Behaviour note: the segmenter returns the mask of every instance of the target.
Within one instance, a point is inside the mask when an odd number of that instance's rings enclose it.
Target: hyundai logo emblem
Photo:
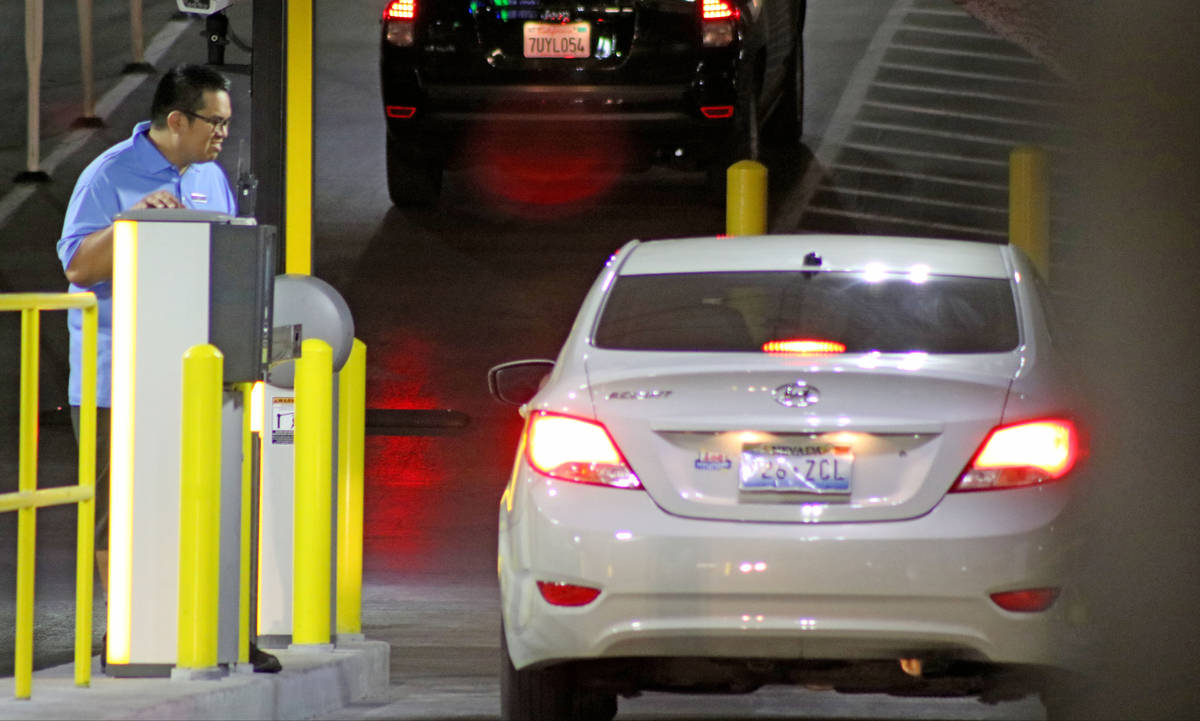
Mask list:
[[[820,398],[819,391],[802,380],[779,386],[771,392],[778,404],[788,407],[806,407],[817,403]]]

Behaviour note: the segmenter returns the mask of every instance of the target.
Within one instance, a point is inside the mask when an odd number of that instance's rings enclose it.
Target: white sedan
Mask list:
[[[1081,443],[1053,352],[1040,282],[1027,257],[1012,246],[958,241],[823,235],[631,241],[612,257],[587,296],[557,360],[516,361],[491,369],[492,394],[520,407],[526,423],[499,513],[499,574],[503,621],[502,716],[523,719],[613,718],[619,696],[646,690],[743,692],[768,683],[806,683],[853,691],[1008,697],[1039,691],[1047,672],[1063,664],[1059,653],[1076,600],[1064,577],[1073,543],[1061,524]]]

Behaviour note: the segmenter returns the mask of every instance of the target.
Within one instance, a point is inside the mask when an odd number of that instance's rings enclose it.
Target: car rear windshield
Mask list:
[[[867,279],[861,272],[801,272],[692,273],[621,276],[614,284],[595,331],[594,344],[609,349],[680,351],[760,351],[770,341],[813,340],[845,345],[845,352],[989,353],[1011,351],[1019,341],[1013,293],[1008,280],[934,275],[918,278],[898,275]]]

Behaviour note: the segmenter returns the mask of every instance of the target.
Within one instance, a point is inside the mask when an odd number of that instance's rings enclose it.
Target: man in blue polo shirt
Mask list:
[[[98,298],[97,407],[98,474],[96,506],[97,556],[103,581],[107,582],[107,538],[108,483],[107,478],[111,376],[113,225],[115,216],[127,210],[149,208],[190,208],[236,215],[235,198],[223,169],[215,162],[228,135],[231,114],[230,81],[210,67],[184,64],[167,72],[157,86],[151,105],[151,120],[136,124],[131,137],[109,148],[85,168],[77,182],[68,206],[57,250],[72,292],[91,291]],[[70,311],[68,317],[70,344],[70,374],[68,394],[74,426],[78,434],[81,375],[81,311]],[[280,665],[274,656],[261,652],[252,644],[250,657],[256,671],[279,671]]]
[[[131,137],[108,149],[87,166],[78,179],[65,214],[62,234],[56,248],[72,292],[91,291],[98,299],[97,387],[97,420],[96,547],[102,582],[107,582],[108,459],[111,375],[113,224],[116,215],[130,209],[187,207],[235,214],[235,199],[223,170],[215,161],[228,134],[231,109],[229,80],[214,70],[203,66],[181,66],[166,73],[157,86],[151,105],[151,120],[135,125]],[[77,435],[81,394],[81,311],[68,311],[70,377],[67,394]]]
[[[151,120],[135,125],[131,137],[111,147],[88,165],[79,177],[68,206],[57,250],[72,292],[91,291],[98,299],[97,390],[97,425],[98,467],[96,507],[96,548],[107,549],[108,484],[107,480],[111,370],[113,224],[115,215],[130,209],[187,207],[235,214],[235,199],[225,174],[215,161],[227,136],[231,115],[230,82],[215,70],[202,66],[180,66],[166,73],[157,86],[151,107]],[[67,392],[73,422],[78,433],[81,373],[82,311],[74,310],[68,313],[70,379]]]

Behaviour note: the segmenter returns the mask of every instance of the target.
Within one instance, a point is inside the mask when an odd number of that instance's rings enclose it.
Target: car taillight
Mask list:
[[[1078,430],[1072,421],[1057,419],[1044,419],[999,427],[992,430],[951,490],[957,492],[1033,486],[1062,478],[1074,466],[1079,454]]]
[[[383,17],[384,21],[393,20],[411,20],[415,18],[416,3],[415,0],[392,0],[387,6],[384,11]]]
[[[741,15],[739,10],[730,0],[700,0],[702,40],[703,45],[707,47],[722,47],[730,45],[734,38],[734,21]]]
[[[413,21],[416,16],[416,0],[392,0],[384,9],[382,20],[385,26],[385,35],[387,42],[396,46],[405,47],[413,45],[414,39]]]
[[[552,605],[573,607],[587,605],[597,598],[600,593],[600,589],[559,582],[537,581],[537,586],[543,598]]]
[[[551,477],[572,482],[633,489],[642,488],[640,481],[626,462],[605,427],[598,423],[572,417],[538,412],[531,417],[527,433],[527,455],[530,465],[538,472]]]
[[[764,343],[762,347],[762,352],[773,353],[799,354],[810,355],[845,353],[846,346],[840,342],[814,339],[793,339],[789,340],[775,340]]]
[[[702,19],[707,21],[731,18],[737,17],[737,8],[732,7],[730,3],[725,0],[703,0],[701,9],[702,15]]]

